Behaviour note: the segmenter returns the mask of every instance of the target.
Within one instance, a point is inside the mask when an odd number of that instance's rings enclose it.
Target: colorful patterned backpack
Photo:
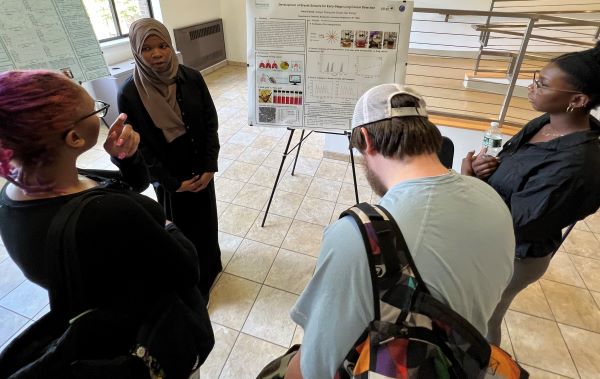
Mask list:
[[[387,210],[380,206],[362,203],[345,211],[340,217],[348,215],[356,220],[364,240],[370,267],[373,290],[375,318],[360,337],[338,371],[336,379],[355,378],[359,379],[376,378],[412,379],[417,378],[498,379],[526,379],[530,375],[503,350],[489,343],[468,321],[444,304],[432,297],[416,268],[403,236],[396,223]]]

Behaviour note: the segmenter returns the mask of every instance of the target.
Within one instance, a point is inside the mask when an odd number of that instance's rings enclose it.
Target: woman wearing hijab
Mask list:
[[[118,101],[120,111],[127,113],[130,122],[141,137],[140,148],[148,169],[159,202],[164,208],[168,218],[175,223],[196,248],[199,260],[201,277],[198,287],[207,300],[210,288],[222,268],[218,240],[217,210],[213,177],[217,169],[217,161],[219,149],[217,113],[205,82],[198,71],[179,64],[173,50],[170,36],[165,26],[158,21],[150,18],[136,20],[130,27],[129,37],[136,65],[132,77],[125,82],[120,91]]]

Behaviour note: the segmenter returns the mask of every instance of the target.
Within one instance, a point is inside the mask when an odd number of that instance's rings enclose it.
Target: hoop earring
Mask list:
[[[574,109],[575,108],[571,105],[569,105],[566,110],[567,113],[571,113]]]

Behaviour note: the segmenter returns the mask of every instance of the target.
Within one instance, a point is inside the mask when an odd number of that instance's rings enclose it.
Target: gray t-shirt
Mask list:
[[[447,304],[475,326],[485,336],[487,332],[487,323],[512,275],[515,243],[511,216],[505,204],[493,189],[482,181],[452,172],[444,175],[401,182],[390,189],[379,203],[391,213],[401,229],[417,267],[433,296]],[[305,379],[320,379],[331,378],[355,342],[374,317],[371,279],[364,245],[357,224],[349,217],[344,217],[325,229],[315,274],[291,311],[291,318],[304,329],[301,358],[301,371]]]

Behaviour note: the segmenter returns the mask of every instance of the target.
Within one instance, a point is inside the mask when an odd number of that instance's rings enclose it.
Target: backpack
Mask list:
[[[374,319],[359,338],[337,372],[335,379],[358,378],[391,378],[526,379],[530,375],[503,350],[489,343],[467,320],[431,295],[417,269],[401,232],[393,217],[381,206],[361,203],[343,212],[340,217],[349,216],[354,218],[362,234],[370,267],[374,302]]]
[[[117,379],[186,378],[204,362],[214,345],[214,336],[204,301],[193,306],[187,299],[191,294],[168,290],[156,294],[155,301],[140,320],[121,310],[109,308],[90,309],[80,312],[85,301],[85,285],[79,263],[75,235],[79,215],[86,204],[108,193],[122,196],[121,192],[105,188],[80,194],[63,206],[54,218],[48,230],[45,257],[56,257],[46,262],[51,273],[49,293],[51,310],[11,342],[0,355],[0,376],[13,379],[46,378],[110,378]],[[79,314],[71,320],[65,319],[65,314]],[[190,291],[199,291],[195,287]]]

